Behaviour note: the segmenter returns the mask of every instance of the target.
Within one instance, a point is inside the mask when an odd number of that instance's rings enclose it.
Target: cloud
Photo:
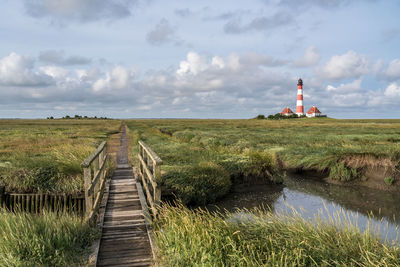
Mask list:
[[[83,22],[88,22],[102,20],[112,20],[124,18],[130,16],[132,13],[132,7],[136,6],[142,2],[138,0],[60,0],[56,1],[50,0],[24,0],[25,9],[27,14],[36,18],[43,18],[47,17],[58,22],[72,21]]]
[[[346,78],[357,78],[363,75],[368,74],[371,70],[371,66],[370,62],[365,55],[358,54],[353,51],[349,51],[342,55],[338,55],[332,56],[330,60],[324,65],[316,69],[316,75],[323,79],[327,79],[338,80]]]
[[[187,55],[186,60],[180,62],[179,68],[176,72],[177,74],[181,76],[187,74],[193,74],[195,75],[202,71],[203,71],[208,68],[207,62],[205,57],[198,54],[194,52],[189,52]],[[220,63],[215,63],[216,65],[225,64],[222,62],[218,62]]]
[[[65,52],[61,50],[45,50],[47,51],[42,51],[39,56],[39,60],[43,62],[58,65],[82,65],[89,64],[93,61],[92,60],[88,58],[80,56],[75,56],[65,57]]]
[[[385,89],[384,94],[385,96],[392,97],[400,97],[400,85],[397,83],[392,83]]]
[[[281,27],[286,26],[294,22],[293,16],[287,13],[282,12],[278,12],[272,16],[261,16],[253,19],[247,23],[242,23],[242,19],[239,17],[235,17],[229,21],[224,25],[224,32],[228,34],[239,34],[254,31],[266,31],[274,29]]]
[[[317,49],[313,46],[311,46],[307,48],[303,57],[295,61],[292,65],[295,67],[308,67],[316,65],[319,61],[321,57],[316,50]]]
[[[361,91],[362,89],[361,87],[362,79],[357,79],[352,82],[344,84],[343,83],[336,87],[329,85],[325,88],[328,92],[339,93],[352,93]]]
[[[121,66],[115,66],[111,71],[107,72],[104,78],[101,78],[94,82],[92,88],[94,92],[107,91],[126,89],[130,88],[132,84],[132,82],[135,77],[135,71],[132,69],[128,69]]]
[[[400,59],[393,59],[388,65],[386,69],[383,70],[379,73],[378,74],[385,79],[389,80],[390,81],[400,79]]]
[[[251,72],[258,68],[265,67],[275,67],[282,66],[288,62],[284,60],[279,60],[272,57],[266,54],[260,54],[252,52],[244,53],[240,55],[233,53],[226,58],[219,56],[213,56],[210,61],[206,56],[198,54],[194,52],[188,52],[186,60],[180,62],[180,66],[176,73],[180,76],[187,75],[196,75],[202,72],[211,70],[216,71],[230,71],[234,73],[238,71],[247,72]]]
[[[176,35],[176,30],[169,22],[169,21],[164,18],[159,21],[159,22],[152,30],[147,33],[146,38],[147,42],[153,45],[160,45],[173,42],[175,45],[179,45],[183,43],[182,42]]]
[[[185,58],[172,67],[144,72],[140,75],[135,68],[118,65],[106,66],[102,69],[94,68],[78,68],[49,65],[35,67],[35,61],[31,58],[13,54],[0,60],[0,105],[3,110],[12,110],[17,107],[23,110],[33,109],[40,113],[40,110],[47,110],[46,116],[59,114],[64,116],[71,110],[80,114],[113,116],[140,117],[249,117],[258,114],[270,114],[278,112],[287,106],[295,109],[297,89],[295,75],[280,67],[291,63],[265,54],[259,54],[252,52],[231,54],[226,56],[218,55],[207,55],[193,51],[188,53]],[[395,81],[382,90],[367,90],[362,88],[362,78],[358,78],[346,83],[317,83],[312,76],[304,76],[304,102],[307,109],[313,104],[329,115],[340,114],[357,116],[360,110],[368,106],[372,110],[383,104],[389,104],[396,106],[400,98],[400,85]],[[14,63],[7,65],[7,70],[11,70],[14,78],[5,83],[3,64],[6,60]],[[44,77],[47,82],[40,85],[31,82],[32,78],[23,82],[15,78],[24,79],[30,76],[40,80]],[[11,68],[13,64],[18,67]]]
[[[4,85],[27,86],[45,86],[50,84],[53,82],[50,76],[43,73],[35,72],[33,69],[34,65],[34,61],[31,57],[22,56],[16,53],[12,52],[7,56],[1,59],[0,60],[0,84]]]

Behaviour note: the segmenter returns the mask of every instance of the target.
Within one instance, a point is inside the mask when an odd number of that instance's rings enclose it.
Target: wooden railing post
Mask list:
[[[153,216],[156,216],[158,208],[161,202],[161,188],[159,184],[161,181],[161,172],[160,165],[162,164],[162,160],[143,142],[139,140],[139,151],[138,155],[139,161],[139,174],[140,180],[143,186],[144,191],[148,203],[152,212]]]
[[[107,158],[106,147],[106,142],[102,142],[98,148],[81,164],[84,170],[85,194],[85,214],[89,222],[92,223],[96,212],[100,205],[102,193],[104,189],[106,173],[106,162]]]
[[[92,208],[92,199],[90,194],[89,196],[89,189],[91,185],[91,171],[90,166],[84,168],[84,174],[85,192],[85,210],[86,216],[88,216]]]
[[[156,183],[156,185],[154,189],[154,199],[155,205],[158,207],[160,205],[161,199],[161,189],[159,183],[160,185],[161,179],[161,167],[155,160],[153,163],[153,176]]]

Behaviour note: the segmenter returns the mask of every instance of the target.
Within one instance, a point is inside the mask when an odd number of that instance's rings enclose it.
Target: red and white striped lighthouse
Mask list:
[[[296,110],[296,114],[300,116],[300,115],[304,115],[303,95],[303,87],[302,89],[303,83],[301,78],[299,78],[298,80],[297,101]]]

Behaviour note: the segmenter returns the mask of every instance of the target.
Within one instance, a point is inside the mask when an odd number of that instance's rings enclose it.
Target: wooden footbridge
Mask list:
[[[86,206],[86,211],[89,222],[95,219],[102,232],[101,238],[94,246],[90,261],[92,266],[149,266],[154,265],[155,246],[150,223],[151,216],[147,207],[148,202],[155,215],[155,205],[159,204],[161,193],[157,186],[156,177],[159,173],[159,167],[161,160],[144,144],[139,144],[140,154],[139,158],[140,164],[139,177],[142,181],[146,194],[144,194],[141,184],[137,181],[133,168],[129,165],[128,156],[128,141],[125,125],[122,125],[120,135],[110,141],[111,145],[108,146],[109,156],[116,155],[116,168],[109,182],[100,174],[106,161],[103,155],[104,148],[100,148],[82,164],[85,171],[85,191],[87,199]]]

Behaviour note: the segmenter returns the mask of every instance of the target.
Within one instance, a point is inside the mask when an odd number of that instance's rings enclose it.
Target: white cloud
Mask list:
[[[116,89],[119,90],[124,89],[128,89],[131,84],[133,83],[133,79],[135,78],[135,71],[132,69],[128,69],[117,65],[110,71],[106,73],[105,78],[101,78],[94,82],[93,85],[93,91],[97,92],[106,90],[111,91]]]
[[[296,67],[308,67],[316,65],[319,61],[321,57],[316,50],[317,49],[313,46],[307,48],[303,57],[294,62],[293,61],[293,66]]]
[[[252,112],[269,114],[279,112],[284,107],[288,106],[294,109],[296,101],[296,75],[280,67],[286,62],[265,54],[245,53],[239,54],[233,53],[227,56],[215,55],[209,56],[190,51],[184,60],[174,68],[148,71],[139,76],[133,68],[115,65],[107,69],[89,68],[65,68],[58,66],[45,66],[35,67],[35,62],[28,57],[13,54],[0,60],[1,66],[6,62],[12,78],[17,72],[19,79],[25,79],[24,69],[31,75],[38,75],[38,77],[47,77],[52,83],[48,85],[21,83],[17,86],[4,83],[4,72],[0,67],[0,105],[17,104],[23,103],[27,106],[40,105],[51,107],[58,107],[67,112],[67,107],[74,106],[78,110],[85,109],[100,110],[107,116],[105,109],[114,109],[117,114],[128,107],[131,114],[154,114],[151,116],[175,116],[240,117],[253,116]],[[329,116],[331,111],[342,111],[350,107],[357,111],[366,106],[374,108],[380,103],[394,104],[400,100],[400,85],[394,82],[384,90],[366,90],[362,88],[362,78],[357,78],[345,83],[314,82],[314,77],[304,77],[304,101],[307,110],[313,104]]]
[[[390,97],[400,97],[400,85],[396,83],[392,83],[385,89],[384,94],[385,96]]]
[[[42,66],[44,67],[40,67],[40,70],[47,75],[55,79],[63,79],[67,77],[70,74],[69,71],[61,67],[53,66]]]
[[[214,56],[212,59],[211,65],[216,67],[220,69],[223,69],[225,67],[225,63],[222,57],[218,56]]]
[[[361,91],[362,89],[361,87],[362,79],[357,79],[352,82],[345,84],[343,84],[343,83],[336,87],[329,85],[325,88],[328,92],[341,93],[351,93]]]
[[[370,62],[365,55],[358,54],[353,51],[349,51],[342,55],[336,55],[332,57],[326,64],[321,67],[317,68],[316,74],[323,79],[328,79],[337,80],[345,78],[357,78],[363,75],[368,74],[371,70],[371,66]]]
[[[38,73],[33,70],[34,65],[34,61],[31,57],[22,56],[16,53],[12,52],[7,56],[1,59],[0,60],[0,83],[4,85],[30,86],[40,85],[44,86],[53,83],[51,77],[43,73]]]
[[[180,66],[176,73],[181,76],[187,74],[191,74],[195,75],[204,70],[207,69],[207,62],[205,57],[198,54],[194,52],[189,52],[187,55],[187,59],[184,61],[180,61]]]
[[[235,54],[230,54],[232,55],[229,55],[228,59],[228,63],[227,65],[231,70],[235,71],[239,70],[241,66],[239,56]]]
[[[395,59],[391,61],[386,69],[382,71],[383,76],[388,79],[391,80],[393,80],[400,79],[400,59]]]

